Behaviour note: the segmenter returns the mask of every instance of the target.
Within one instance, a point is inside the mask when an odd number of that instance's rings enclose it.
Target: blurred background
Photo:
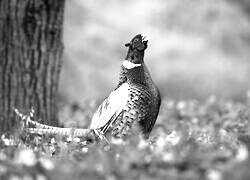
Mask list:
[[[67,102],[81,104],[87,99],[93,98],[102,100],[114,89],[118,81],[118,74],[121,63],[125,57],[127,50],[123,45],[132,39],[138,33],[148,33],[150,37],[149,45],[145,55],[145,61],[155,82],[159,88],[163,96],[175,99],[194,99],[203,100],[211,95],[234,100],[244,100],[250,85],[249,79],[250,73],[250,1],[246,0],[158,0],[151,1],[147,0],[109,0],[105,1],[87,0],[72,0],[66,2],[64,30],[64,55],[59,90],[60,94]]]

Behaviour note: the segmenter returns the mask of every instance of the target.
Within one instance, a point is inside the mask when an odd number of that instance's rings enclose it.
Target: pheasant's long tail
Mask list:
[[[35,128],[26,128],[26,131],[32,134],[49,135],[68,136],[77,137],[86,137],[90,135],[92,130],[90,129],[79,129],[69,128],[65,128],[53,127],[53,129],[49,129]]]
[[[31,119],[34,119],[34,110],[32,109],[29,114],[30,115],[24,115],[18,111],[19,110],[15,108],[14,110],[16,114],[20,117],[23,122],[25,127],[29,126],[28,127],[30,126],[28,125],[32,125],[36,128],[47,129],[56,129],[57,127],[46,125],[39,123]]]
[[[36,127],[34,128],[47,129],[51,129],[49,130],[58,129],[58,127],[51,126],[42,124],[34,121],[29,118],[27,120],[28,124],[29,123],[34,126]]]
[[[46,125],[42,124],[32,120],[34,116],[34,110],[32,109],[29,114],[30,115],[24,115],[21,113],[16,109],[13,110],[16,112],[16,113],[21,119],[23,123],[23,129],[27,132],[32,134],[49,135],[67,136],[80,137],[86,137],[90,136],[92,131],[91,129],[73,128],[63,128]],[[30,127],[31,125],[35,127],[33,128]]]

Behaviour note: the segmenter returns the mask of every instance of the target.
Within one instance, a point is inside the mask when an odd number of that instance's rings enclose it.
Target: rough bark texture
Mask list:
[[[16,117],[13,110],[14,107],[22,111],[28,111],[33,105],[37,117],[41,119],[43,123],[51,125],[57,125],[56,108],[56,97],[58,86],[59,76],[61,65],[61,57],[63,48],[62,37],[63,16],[65,0],[0,0],[0,131],[10,130],[14,125]]]

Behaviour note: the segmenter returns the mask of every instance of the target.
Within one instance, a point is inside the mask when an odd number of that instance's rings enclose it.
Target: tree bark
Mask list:
[[[63,17],[65,0],[0,0],[0,131],[10,130],[15,125],[16,117],[13,108],[26,112],[33,106],[36,116],[43,123],[56,126],[58,125],[57,116],[56,99],[59,77],[61,66],[61,59],[63,48],[62,38],[63,32]]]

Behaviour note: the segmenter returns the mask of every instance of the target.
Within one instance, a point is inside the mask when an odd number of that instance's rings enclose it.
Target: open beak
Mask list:
[[[129,47],[131,44],[132,43],[127,43],[126,42],[125,47]]]
[[[141,34],[142,38],[143,43],[144,42],[147,42],[149,39],[149,35],[147,34]]]

